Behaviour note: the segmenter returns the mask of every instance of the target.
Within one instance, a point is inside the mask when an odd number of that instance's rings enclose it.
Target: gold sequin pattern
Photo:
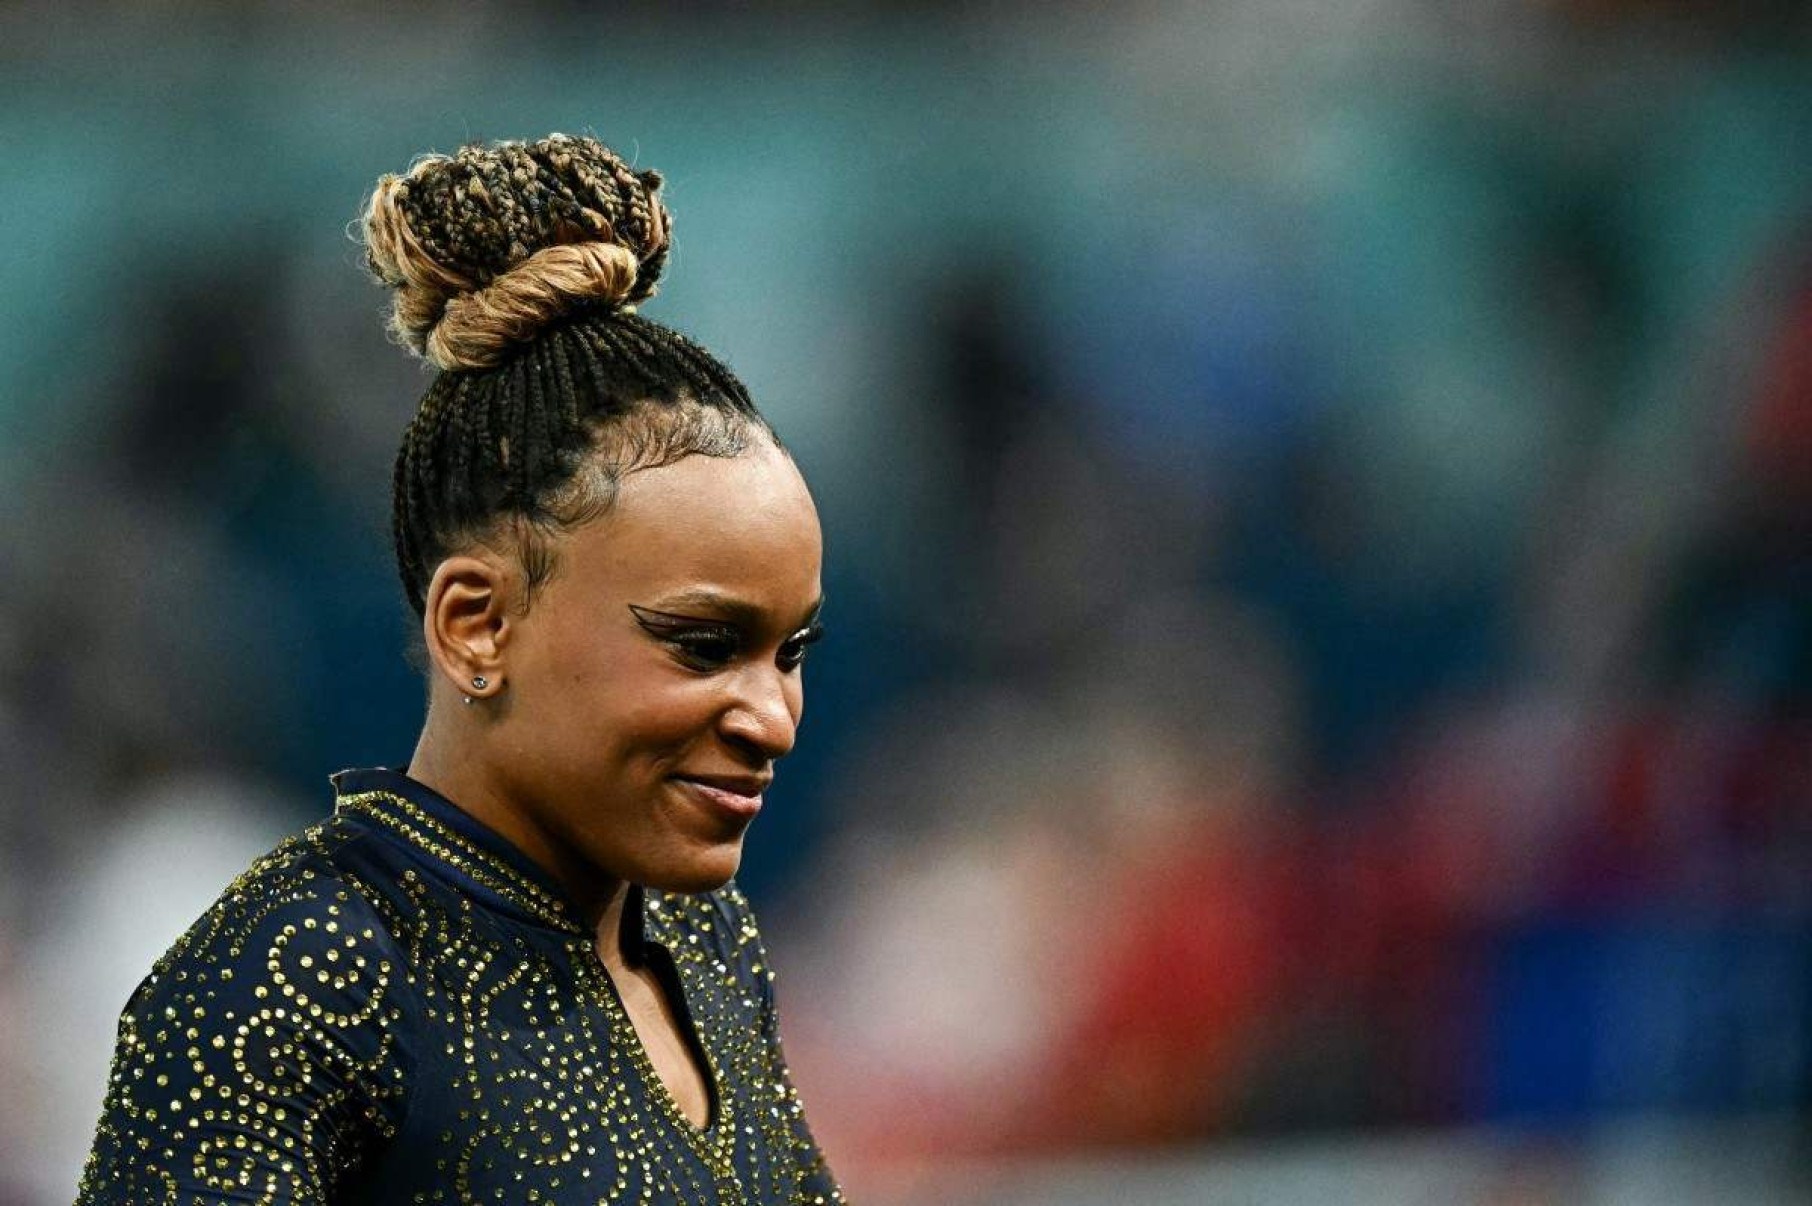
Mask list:
[[[768,962],[746,901],[734,887],[698,896],[641,896],[650,958],[667,959],[704,1054],[713,1107],[706,1126],[692,1125],[660,1081],[592,944],[561,897],[523,865],[468,834],[474,823],[416,784],[400,791],[343,793],[334,815],[256,862],[155,966],[124,1009],[105,1104],[77,1203],[403,1203],[412,1204],[835,1203],[843,1201],[812,1138],[780,1053]]]

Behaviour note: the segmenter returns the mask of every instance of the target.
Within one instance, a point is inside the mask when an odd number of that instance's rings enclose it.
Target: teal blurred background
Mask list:
[[[790,1054],[831,1159],[861,1202],[1812,1202],[1812,20],[1802,4],[1528,0],[1230,0],[1214,3],[610,7],[531,4],[0,4],[0,993],[0,1205],[67,1201],[98,1110],[116,1012],[152,959],[255,853],[327,809],[329,771],[409,758],[423,698],[387,538],[390,459],[427,376],[382,334],[382,302],[346,229],[376,176],[467,140],[589,132],[666,176],[678,247],[651,313],[733,364],[799,456],[827,522],[827,641],[812,655],[806,727],[752,836],[742,878],[771,930]]]

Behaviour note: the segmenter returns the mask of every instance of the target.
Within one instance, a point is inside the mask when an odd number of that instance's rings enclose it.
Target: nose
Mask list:
[[[720,731],[727,740],[762,761],[771,761],[784,756],[793,748],[802,707],[802,699],[797,676],[784,675],[771,668],[761,668],[741,677],[734,696],[720,717]]]

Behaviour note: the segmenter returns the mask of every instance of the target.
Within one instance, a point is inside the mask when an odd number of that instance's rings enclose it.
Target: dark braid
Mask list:
[[[398,192],[399,207],[421,246],[438,264],[482,287],[542,247],[583,242],[618,243],[635,252],[641,265],[637,285],[623,301],[633,305],[652,295],[670,246],[654,195],[663,181],[656,171],[637,172],[597,141],[555,135],[535,143],[472,144],[445,158],[425,161],[432,170],[406,176]]]
[[[659,175],[635,171],[596,140],[555,136],[538,142],[477,145],[418,163],[406,177],[385,177],[366,211],[367,246],[374,273],[398,289],[396,324],[419,350],[467,367],[447,368],[432,380],[403,438],[393,477],[394,535],[399,572],[412,608],[420,616],[434,571],[445,557],[477,542],[516,540],[531,592],[554,568],[547,536],[604,512],[624,474],[694,455],[737,456],[757,434],[779,444],[739,380],[707,350],[628,307],[652,294],[669,249],[670,220],[657,195]]]

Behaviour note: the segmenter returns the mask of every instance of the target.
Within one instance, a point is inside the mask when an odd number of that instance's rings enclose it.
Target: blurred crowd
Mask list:
[[[1111,24],[1076,7],[792,9],[763,23],[705,6],[624,21],[606,46],[570,6],[473,6],[423,40],[347,9],[296,22],[185,7],[154,36],[123,7],[71,42],[39,4],[0,8],[0,206],[17,245],[0,267],[0,773],[0,1204],[66,1200],[98,1110],[115,1014],[150,961],[254,854],[325,809],[328,771],[408,759],[422,700],[386,535],[390,455],[426,378],[381,336],[380,303],[343,231],[365,187],[425,145],[586,127],[664,171],[679,248],[655,313],[734,363],[801,459],[828,525],[826,640],[809,664],[807,724],[752,838],[742,879],[768,920],[790,1055],[822,1141],[856,1188],[903,1191],[955,1161],[1175,1149],[1226,1138],[1489,1126],[1573,1136],[1627,1117],[1805,1119],[1812,1105],[1812,144],[1812,24],[1796,4],[1243,2],[1135,5]]]

